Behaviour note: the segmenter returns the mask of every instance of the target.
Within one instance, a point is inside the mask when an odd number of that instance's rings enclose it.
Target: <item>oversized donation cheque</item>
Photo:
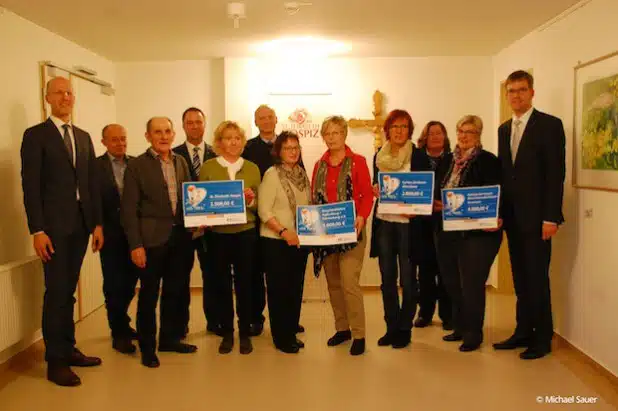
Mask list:
[[[434,183],[434,172],[380,172],[378,176],[380,196],[378,206],[378,213],[385,214],[401,214],[432,215]]]
[[[243,224],[247,222],[245,209],[244,184],[244,180],[237,180],[233,181],[206,181],[183,183],[183,207],[185,227],[216,226],[220,225]]]
[[[444,231],[459,231],[497,228],[498,224],[498,215],[500,195],[500,185],[490,186],[445,189],[442,190],[443,214],[443,227]]]
[[[324,246],[351,243],[357,242],[357,236],[355,226],[356,215],[355,210],[355,205],[353,201],[316,205],[298,206],[296,217],[297,232],[299,239],[300,245],[311,246]]]

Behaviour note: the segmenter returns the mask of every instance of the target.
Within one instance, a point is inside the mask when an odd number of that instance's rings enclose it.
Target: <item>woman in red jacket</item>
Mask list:
[[[324,266],[332,308],[334,313],[336,332],[327,342],[328,346],[335,346],[353,338],[350,355],[359,355],[365,352],[365,318],[363,298],[359,280],[364,257],[366,242],[365,224],[373,205],[373,195],[370,175],[365,158],[355,153],[345,144],[348,128],[346,120],[338,115],[325,119],[321,127],[321,136],[329,149],[314,166],[312,185],[312,196],[314,205],[354,200],[356,210],[356,219],[355,224],[358,237],[357,243],[317,248],[314,252],[314,261],[316,273]]]

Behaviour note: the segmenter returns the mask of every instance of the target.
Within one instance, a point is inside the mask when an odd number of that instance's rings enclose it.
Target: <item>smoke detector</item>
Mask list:
[[[246,19],[245,4],[243,3],[228,3],[227,8],[228,17],[234,20],[234,28],[237,29],[239,28],[239,19]]]
[[[302,7],[312,6],[312,3],[302,2],[288,2],[284,3],[284,8],[288,15],[294,15],[298,13]]]

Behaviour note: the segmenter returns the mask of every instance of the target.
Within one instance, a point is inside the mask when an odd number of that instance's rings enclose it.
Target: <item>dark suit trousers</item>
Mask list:
[[[542,348],[550,348],[553,332],[553,327],[549,275],[549,268],[551,253],[551,240],[543,241],[540,232],[522,232],[516,227],[507,227],[507,235],[515,290],[517,298],[516,309],[516,315],[517,325],[515,334],[523,338],[531,338],[533,344]]]
[[[131,261],[128,243],[124,235],[111,236],[107,235],[104,239],[104,246],[100,252],[100,257],[103,275],[103,290],[104,294],[109,326],[112,334],[112,338],[131,338],[130,318],[127,312],[130,304],[134,296],[139,273],[137,268]]]
[[[251,314],[252,284],[254,264],[257,248],[257,241],[256,230],[253,228],[242,232],[229,234],[217,233],[213,232],[210,238],[209,246],[215,256],[214,263],[215,278],[213,292],[218,296],[220,323],[224,334],[234,334],[234,301],[233,294],[236,293],[236,309],[240,336],[250,336]]]
[[[252,313],[251,324],[263,324],[265,320],[263,313],[266,306],[266,296],[265,273],[265,269],[266,265],[265,258],[261,251],[259,232],[260,221],[256,221],[257,230],[256,228],[256,234],[258,241],[256,244],[256,250],[255,263],[252,272],[253,277],[252,280],[252,306],[251,311]]]
[[[485,287],[491,267],[500,247],[502,233],[500,231],[489,235],[464,234],[460,232],[438,232],[436,241],[438,253],[438,260],[445,287],[451,299],[453,312],[452,317],[454,331],[462,335],[466,343],[473,344],[483,342],[483,327],[485,311]]]
[[[426,252],[419,264],[418,272],[419,294],[419,317],[429,320],[433,318],[436,306],[436,301],[438,304],[438,313],[440,318],[443,323],[451,323],[452,309],[451,302],[443,282],[442,276],[439,271],[439,267],[433,239],[431,237],[431,247],[425,248]]]
[[[273,341],[276,346],[288,346],[296,341],[296,335],[300,317],[304,278],[308,255],[307,249],[287,245],[286,241],[268,238],[261,238],[262,252],[265,261],[268,303],[270,324]]]
[[[77,287],[81,267],[86,251],[90,234],[85,226],[83,216],[80,210],[76,216],[75,230],[70,235],[56,235],[47,232],[51,240],[55,251],[50,261],[44,264],[45,288],[42,321],[42,330],[46,348],[45,359],[51,363],[67,363],[74,349],[75,343],[74,307],[75,301],[74,295]]]
[[[182,273],[186,272],[190,255],[192,251],[190,234],[181,226],[175,226],[167,242],[163,245],[146,249],[146,268],[139,270],[140,285],[137,318],[137,328],[141,352],[154,352],[156,345],[156,310],[160,288],[162,288],[161,297],[159,342],[165,343],[179,341],[184,331],[184,325],[178,321],[184,308],[181,302],[183,295],[185,282]]]

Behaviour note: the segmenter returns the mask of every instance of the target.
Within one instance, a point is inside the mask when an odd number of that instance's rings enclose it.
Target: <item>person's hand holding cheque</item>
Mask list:
[[[256,197],[256,195],[252,189],[251,188],[247,188],[244,190],[244,194],[246,203],[248,206],[252,204]]]
[[[490,232],[495,232],[501,229],[503,224],[503,222],[502,218],[498,218],[498,223],[496,228],[491,228],[483,229],[483,231]]]
[[[443,205],[442,201],[438,200],[434,200],[433,205],[433,211],[435,212],[439,212],[443,210]]]

